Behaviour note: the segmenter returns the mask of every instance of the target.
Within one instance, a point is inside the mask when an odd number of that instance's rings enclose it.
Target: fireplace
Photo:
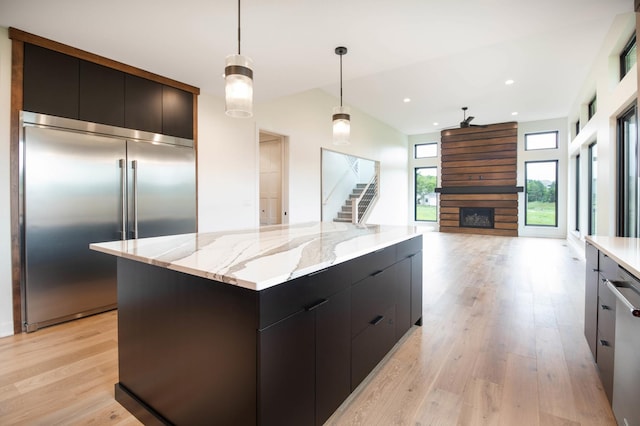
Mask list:
[[[459,226],[466,228],[481,228],[494,229],[494,208],[475,208],[461,207],[459,215]]]

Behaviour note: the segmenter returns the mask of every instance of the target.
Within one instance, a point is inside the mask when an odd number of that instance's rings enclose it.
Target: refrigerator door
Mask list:
[[[120,165],[126,166],[126,140],[49,128],[26,126],[24,128],[23,174],[24,202],[23,206],[24,242],[24,287],[25,319],[27,331],[32,331],[42,326],[113,308],[116,303],[115,258],[88,250],[89,243],[121,239],[124,193],[123,179],[127,177]]]
[[[129,239],[196,232],[196,189],[195,154],[193,148],[173,145],[133,141],[129,140],[127,144],[129,199],[128,213],[129,223]]]

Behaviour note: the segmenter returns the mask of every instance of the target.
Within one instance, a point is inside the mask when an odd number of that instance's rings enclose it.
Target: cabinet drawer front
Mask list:
[[[260,325],[261,329],[297,312],[311,308],[336,293],[350,286],[350,262],[333,266],[324,270],[260,291]]]
[[[615,320],[616,316],[615,309],[610,308],[610,305],[599,297],[598,304],[598,340],[606,340],[611,347],[615,347]],[[615,301],[613,306],[615,307]]]
[[[369,325],[378,320],[380,316],[384,316],[384,312],[390,304],[395,303],[395,277],[393,273],[394,268],[387,268],[386,270],[371,276],[359,282],[352,287],[352,313],[351,330],[354,337],[365,330]]]
[[[352,342],[351,383],[351,390],[353,391],[375,367],[395,344],[395,307],[391,306],[386,309],[383,314],[384,318],[375,325],[371,324],[359,335]]]
[[[603,309],[602,305],[604,305],[611,311],[615,312],[616,306],[616,297],[607,286],[606,282],[602,278],[599,280],[598,297],[598,305],[599,313]]]
[[[352,282],[355,283],[389,267],[396,261],[396,245],[393,245],[368,254],[353,260],[351,272],[352,276]]]
[[[597,360],[598,371],[606,394],[610,402],[612,401],[613,387],[614,357],[614,347],[603,344],[605,339],[602,339],[599,333],[598,339]]]
[[[416,237],[398,244],[396,250],[396,260],[399,261],[411,256],[417,253],[422,250],[422,246],[423,244],[422,240],[422,236]]]
[[[600,251],[599,254],[599,269],[602,276],[607,279],[614,280],[617,278],[618,272],[618,266],[616,262],[607,255]]]

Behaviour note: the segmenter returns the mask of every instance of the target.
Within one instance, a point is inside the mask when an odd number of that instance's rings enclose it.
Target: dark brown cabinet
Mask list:
[[[193,96],[191,93],[165,85],[162,89],[162,133],[167,135],[180,137],[188,139],[193,139]]]
[[[168,135],[188,139],[194,139],[194,95],[189,92],[101,65],[31,44],[24,43],[23,110],[97,123]]]
[[[79,110],[79,59],[57,52],[37,46],[25,43],[24,48],[23,91],[23,110],[70,118],[77,119]]]
[[[155,133],[162,133],[162,96],[163,89],[162,85],[153,81],[131,75],[126,75],[125,80],[125,127]]]
[[[155,420],[207,424],[214,418],[218,424],[298,425],[322,425],[421,316],[422,284],[421,262],[422,236],[259,291],[250,290],[223,283],[125,259],[118,259],[119,336],[120,381],[116,386],[116,399],[145,423]],[[233,385],[233,393],[225,394],[238,371],[242,372],[242,384]],[[208,394],[192,395],[187,389],[207,389]],[[171,357],[154,355],[167,345]],[[161,332],[147,332],[157,322],[163,325]],[[210,393],[220,400],[217,405],[207,403]],[[185,389],[180,395],[175,395],[175,389]],[[155,386],[166,381],[172,386]],[[199,290],[190,296],[190,287]]]
[[[125,127],[125,73],[114,69],[90,62],[81,60],[80,64],[79,85],[79,120],[121,127]]]
[[[315,313],[304,310],[259,332],[258,354],[259,388],[258,402],[259,424],[263,426],[309,425],[314,424],[315,388]]]
[[[323,424],[350,393],[350,373],[351,339],[350,331],[351,311],[350,264],[345,263],[296,279],[289,285],[276,286],[266,290],[261,295],[261,324],[270,324],[259,331],[260,375],[260,425],[302,425]]]

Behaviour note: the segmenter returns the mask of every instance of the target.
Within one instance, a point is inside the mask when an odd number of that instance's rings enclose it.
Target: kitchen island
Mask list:
[[[415,227],[321,223],[271,226],[250,230],[190,234],[94,244],[90,248],[118,257],[118,325],[119,381],[116,385],[116,399],[145,424],[314,425],[325,421],[413,325],[422,325],[422,237]]]

